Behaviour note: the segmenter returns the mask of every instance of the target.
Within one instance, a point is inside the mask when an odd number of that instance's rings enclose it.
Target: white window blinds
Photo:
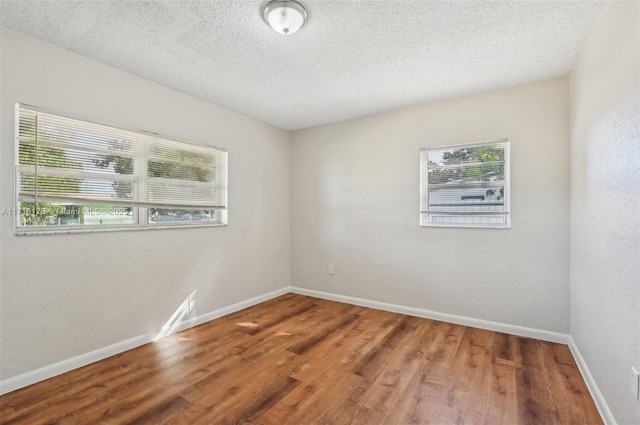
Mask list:
[[[18,119],[17,143],[18,147],[17,176],[18,201],[36,207],[50,203],[57,205],[103,205],[136,208],[136,212],[143,212],[140,208],[156,211],[206,211],[209,215],[218,210],[225,210],[227,205],[227,152],[222,149],[173,140],[165,137],[82,121],[43,112],[35,108],[19,105],[17,109]],[[150,220],[139,220],[136,224],[148,224]]]
[[[509,212],[509,140],[500,140],[467,145],[430,149],[422,149],[420,153],[421,181],[421,225],[475,227],[508,227],[510,223]]]

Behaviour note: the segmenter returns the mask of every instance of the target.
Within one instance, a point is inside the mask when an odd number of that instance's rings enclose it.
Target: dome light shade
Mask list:
[[[307,17],[307,13],[304,7],[299,3],[293,0],[274,0],[266,5],[264,11],[264,20],[277,32],[284,35],[291,35],[298,31],[303,25]]]

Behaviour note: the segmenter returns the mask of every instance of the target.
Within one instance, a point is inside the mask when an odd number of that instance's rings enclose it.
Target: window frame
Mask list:
[[[420,148],[420,174],[419,225],[422,227],[496,229],[507,229],[511,228],[511,194],[510,190],[511,186],[511,177],[510,173],[511,161],[511,154],[510,156],[511,144],[509,138],[500,138],[481,141],[450,145]],[[430,169],[428,157],[430,152],[434,151],[449,150],[455,150],[474,147],[485,147],[493,145],[503,145],[504,153],[504,211],[499,214],[486,214],[489,215],[503,215],[505,218],[505,223],[492,224],[484,223],[476,223],[434,222],[429,220],[429,188],[428,177]],[[427,155],[426,170],[422,155],[424,151]]]
[[[226,227],[228,223],[228,192],[229,186],[228,153],[227,149],[216,146],[190,141],[140,129],[123,126],[103,121],[92,120],[23,103],[15,103],[14,118],[14,202],[15,208],[10,213],[15,216],[14,225],[14,234],[19,236],[24,235],[57,234],[149,230],[214,227]],[[19,184],[19,176],[21,167],[19,155],[20,151],[20,109],[76,121],[86,124],[101,126],[118,131],[124,131],[145,138],[161,139],[166,142],[211,150],[214,155],[223,154],[224,160],[223,170],[224,176],[223,182],[215,186],[222,188],[223,192],[224,206],[216,208],[203,208],[191,204],[192,209],[217,210],[221,219],[214,221],[151,222],[148,212],[148,208],[173,209],[189,209],[160,204],[145,206],[133,205],[127,206],[121,201],[113,207],[132,208],[133,223],[125,224],[111,224],[37,225],[27,226],[21,224],[21,202],[30,202],[20,200]],[[140,164],[134,164],[134,170],[131,176],[133,180],[149,180],[149,176],[140,177],[142,172],[148,172],[148,168],[144,166],[144,171],[140,168]],[[138,202],[146,203],[148,194],[146,192]],[[143,160],[146,166],[151,157],[147,153]],[[100,204],[89,200],[85,205]],[[133,149],[140,149],[137,145]],[[109,204],[106,200],[103,204]]]

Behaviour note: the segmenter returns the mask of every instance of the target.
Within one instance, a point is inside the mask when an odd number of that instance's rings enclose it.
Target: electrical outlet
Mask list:
[[[630,389],[636,401],[640,401],[640,376],[636,368],[632,366],[631,368],[630,385]]]
[[[334,266],[332,265],[328,265],[328,274],[330,275],[334,275]]]

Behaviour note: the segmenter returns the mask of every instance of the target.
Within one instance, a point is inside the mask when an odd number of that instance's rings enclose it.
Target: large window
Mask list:
[[[448,147],[422,149],[420,153],[421,185],[421,201],[420,224],[426,226],[484,227],[510,227],[509,154],[509,141],[505,139]]]
[[[227,186],[227,152],[222,149],[180,141],[149,133],[127,130],[107,125],[88,122],[52,114],[29,106],[17,105],[16,208],[17,233],[103,229],[142,228],[226,224]]]

